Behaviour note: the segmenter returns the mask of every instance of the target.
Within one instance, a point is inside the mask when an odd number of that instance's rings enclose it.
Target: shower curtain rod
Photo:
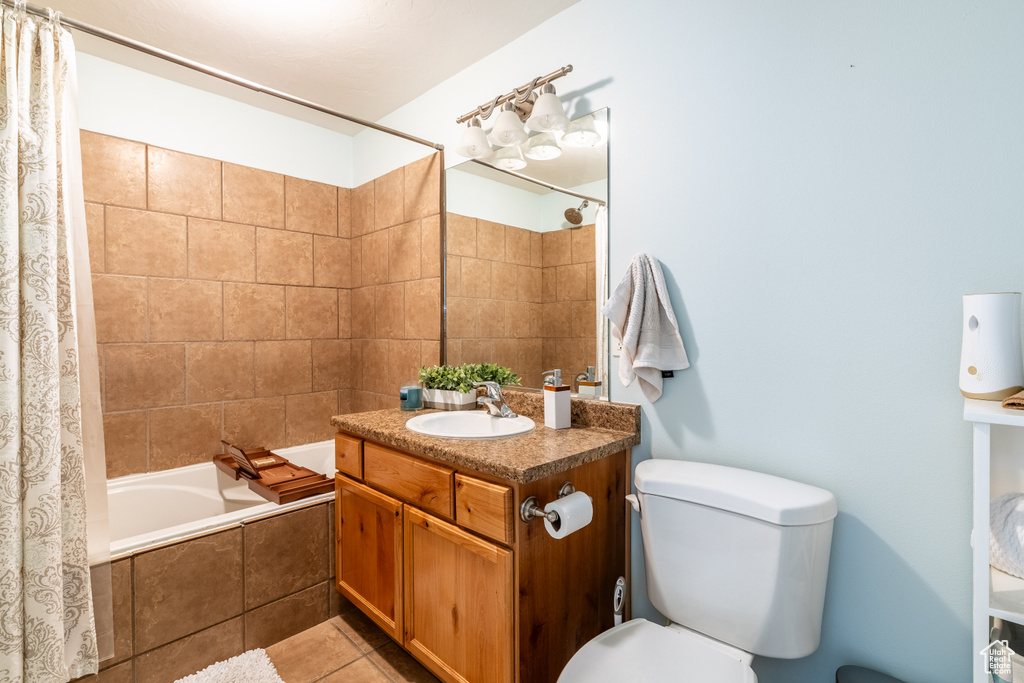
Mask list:
[[[126,37],[61,15],[60,24],[106,40],[193,70],[253,91],[264,94],[385,133],[440,150],[444,149],[443,144],[431,142],[415,136],[353,116],[236,76],[223,71]],[[26,4],[21,7],[26,12],[44,18],[50,18],[48,10]],[[18,3],[13,0],[0,0],[4,6],[18,9]]]
[[[517,172],[500,168],[477,159],[469,159],[472,161],[486,167],[512,176],[527,181],[531,182],[561,193],[592,202],[601,206],[606,206],[606,201],[593,197],[575,192],[559,186],[551,184]]]

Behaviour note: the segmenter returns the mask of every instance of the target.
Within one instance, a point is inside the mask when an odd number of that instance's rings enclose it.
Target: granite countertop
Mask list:
[[[573,428],[556,430],[544,427],[542,415],[538,418],[527,409],[519,412],[532,418],[538,424],[532,432],[503,438],[484,440],[450,439],[422,435],[405,428],[407,419],[435,410],[408,412],[392,409],[334,416],[331,421],[334,426],[345,432],[387,445],[424,455],[457,467],[464,467],[514,482],[529,483],[624,450],[640,443],[639,406],[603,403],[613,411],[610,419],[594,418],[594,412],[607,413],[598,406],[589,406],[590,410],[575,409]],[[617,428],[613,429],[593,425],[603,423]],[[581,412],[586,413],[577,423],[576,419]]]

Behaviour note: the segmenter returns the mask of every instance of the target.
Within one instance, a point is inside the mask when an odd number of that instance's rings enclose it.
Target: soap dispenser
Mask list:
[[[587,371],[585,377],[578,382],[578,393],[580,397],[599,398],[601,394],[601,389],[602,383],[596,379],[594,366],[587,366]],[[582,378],[583,374],[579,375]]]
[[[543,387],[544,399],[545,427],[555,429],[563,429],[571,427],[570,391],[571,387],[562,384],[560,368],[542,373],[551,376],[545,378]]]

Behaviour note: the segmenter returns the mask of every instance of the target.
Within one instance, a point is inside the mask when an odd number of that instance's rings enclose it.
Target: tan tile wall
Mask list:
[[[83,131],[83,171],[99,345],[109,477],[171,468],[203,461],[221,451],[221,438],[247,446],[280,447],[331,438],[330,417],[350,406],[353,377],[350,346],[351,190]]]
[[[451,364],[470,362],[496,362],[510,367],[521,376],[523,386],[539,386],[543,362],[542,351],[542,276],[543,254],[541,233],[450,213],[447,222],[447,361]]]
[[[522,377],[522,386],[541,387],[543,371],[560,367],[566,377],[584,370],[596,360],[594,225],[577,229],[542,233],[449,213],[447,218],[448,332],[448,363],[496,362],[510,367]]]
[[[397,407],[399,384],[417,377],[420,365],[437,365],[440,354],[440,162],[437,154],[390,172],[351,191],[351,350],[353,373],[352,411]]]
[[[561,368],[566,382],[590,366],[596,366],[597,351],[596,322],[595,225],[591,224],[578,228],[543,233],[542,242],[544,257],[542,292],[543,308],[542,334],[543,338],[542,354],[544,369]]]
[[[252,648],[264,648],[339,614],[343,599],[334,587],[334,501],[329,501],[241,525],[235,528],[140,553],[111,563],[115,647],[114,658],[101,662],[101,674],[80,679],[84,683],[119,681],[142,683],[168,683]]]

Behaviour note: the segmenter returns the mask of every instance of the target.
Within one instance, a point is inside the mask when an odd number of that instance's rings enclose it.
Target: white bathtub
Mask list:
[[[245,480],[236,481],[209,462],[165,471],[127,476],[108,480],[108,496],[111,558],[115,559],[144,548],[239,524],[246,520],[330,500],[334,493],[321,494],[283,505],[272,503],[250,491]],[[334,440],[274,450],[293,463],[333,477],[335,471]]]

